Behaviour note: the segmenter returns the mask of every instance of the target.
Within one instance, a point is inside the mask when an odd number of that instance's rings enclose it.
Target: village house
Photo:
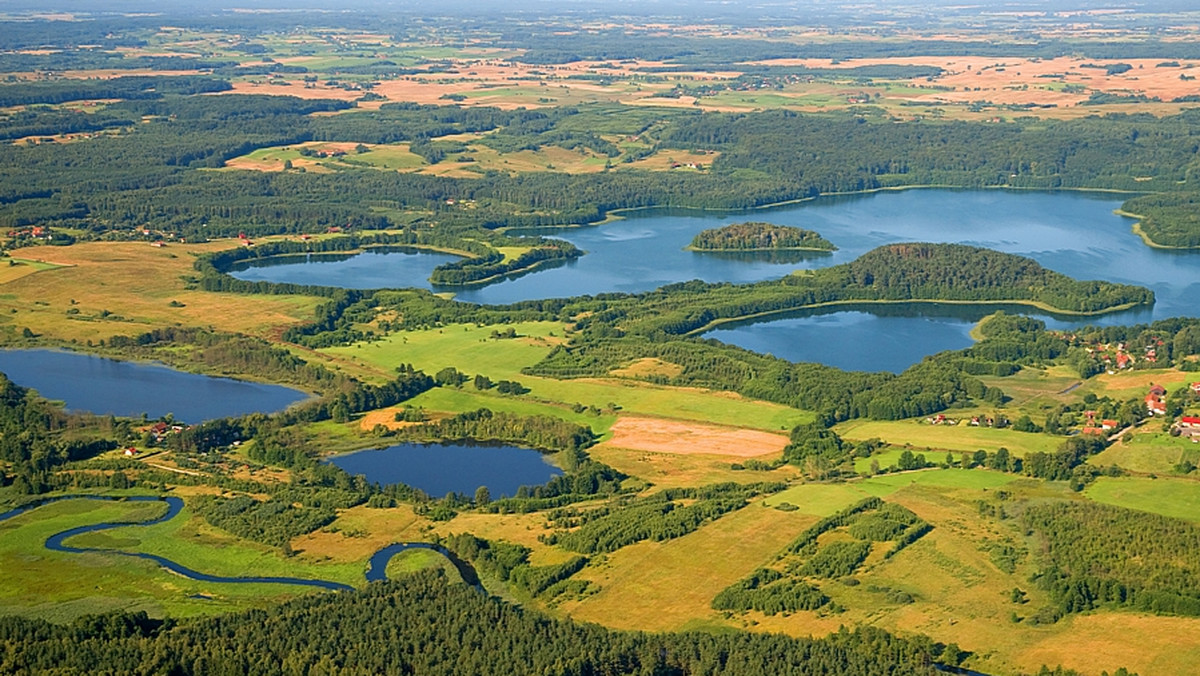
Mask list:
[[[1166,415],[1166,404],[1162,401],[1161,397],[1153,394],[1148,394],[1145,398],[1147,409],[1150,415]]]
[[[1195,382],[1190,384],[1190,389],[1194,392],[1198,394],[1200,394],[1200,382]]]
[[[1110,419],[1104,419],[1101,424],[1101,428],[1104,430],[1112,430],[1118,428],[1120,425],[1119,421]]]

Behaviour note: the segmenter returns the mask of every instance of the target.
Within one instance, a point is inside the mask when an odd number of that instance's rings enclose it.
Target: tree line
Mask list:
[[[934,664],[944,648],[924,637],[900,638],[875,628],[844,629],[820,640],[743,632],[650,634],[618,631],[549,617],[479,593],[466,585],[451,585],[435,572],[423,572],[392,582],[372,584],[362,591],[304,596],[275,607],[205,619],[153,620],[141,613],[94,616],[64,625],[14,616],[0,618],[0,669],[8,673],[47,673],[67,670],[119,674],[294,673],[316,669],[336,675],[395,673],[500,675],[518,673],[701,675],[798,674],[852,676],[897,673],[934,676]]]

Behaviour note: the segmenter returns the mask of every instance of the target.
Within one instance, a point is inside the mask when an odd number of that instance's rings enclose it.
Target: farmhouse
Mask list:
[[[1110,419],[1106,419],[1102,421],[1101,428],[1104,430],[1110,430],[1115,429],[1120,426],[1119,421]]]
[[[1186,429],[1200,429],[1200,416],[1182,416],[1180,422],[1180,427]]]
[[[1166,405],[1159,396],[1152,393],[1145,396],[1145,401],[1149,415],[1166,415]]]
[[[1190,389],[1194,392],[1200,394],[1200,382],[1195,382],[1190,384]]]

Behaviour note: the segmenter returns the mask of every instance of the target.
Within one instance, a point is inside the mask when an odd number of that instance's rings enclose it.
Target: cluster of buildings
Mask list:
[[[1120,342],[1114,345],[1108,343],[1085,346],[1086,351],[1105,365],[1106,371],[1111,374],[1117,371],[1132,368],[1139,360],[1152,365],[1158,362],[1158,352],[1165,344],[1162,339],[1157,337],[1149,340],[1146,345],[1131,349],[1126,342]]]
[[[950,418],[943,414],[937,414],[937,415],[925,418],[925,422],[932,425],[944,425],[948,426],[965,425],[979,427],[986,427],[1003,428],[1009,426],[1010,421],[1002,416],[973,416],[968,420],[961,420]]]
[[[1152,416],[1159,415],[1164,417],[1167,413],[1167,407],[1164,398],[1166,394],[1165,388],[1159,385],[1152,385],[1145,398],[1145,402],[1148,413]],[[1174,427],[1183,436],[1192,437],[1194,441],[1200,438],[1200,416],[1190,415],[1182,415]],[[1200,382],[1194,382],[1189,385],[1189,389],[1195,394],[1200,395]]]
[[[1097,411],[1085,411],[1086,424],[1080,431],[1081,434],[1101,435],[1106,435],[1114,433],[1113,431],[1119,429],[1121,425],[1120,421],[1113,419],[1101,419],[1098,425],[1096,421]]]

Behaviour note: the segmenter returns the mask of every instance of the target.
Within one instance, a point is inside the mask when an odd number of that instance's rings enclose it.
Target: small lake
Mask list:
[[[435,498],[454,492],[472,497],[479,486],[487,486],[493,498],[514,495],[520,486],[543,484],[564,472],[545,461],[543,454],[533,450],[502,444],[478,443],[456,443],[434,444],[404,443],[381,449],[372,449],[333,457],[328,461],[352,475],[363,474],[368,481],[385,485],[401,483],[420,489]]]
[[[429,277],[436,266],[462,259],[457,255],[400,247],[379,247],[356,253],[321,253],[281,256],[238,262],[230,272],[231,276],[242,280],[329,286],[357,289],[398,288],[414,287],[429,288]]]
[[[255,412],[271,413],[309,397],[306,393],[286,387],[187,373],[157,364],[113,360],[87,354],[45,349],[23,349],[19,350],[0,350],[0,371],[16,384],[32,388],[47,399],[64,401],[68,410],[136,417],[144,413],[153,420],[171,412],[179,420],[191,423]]]

